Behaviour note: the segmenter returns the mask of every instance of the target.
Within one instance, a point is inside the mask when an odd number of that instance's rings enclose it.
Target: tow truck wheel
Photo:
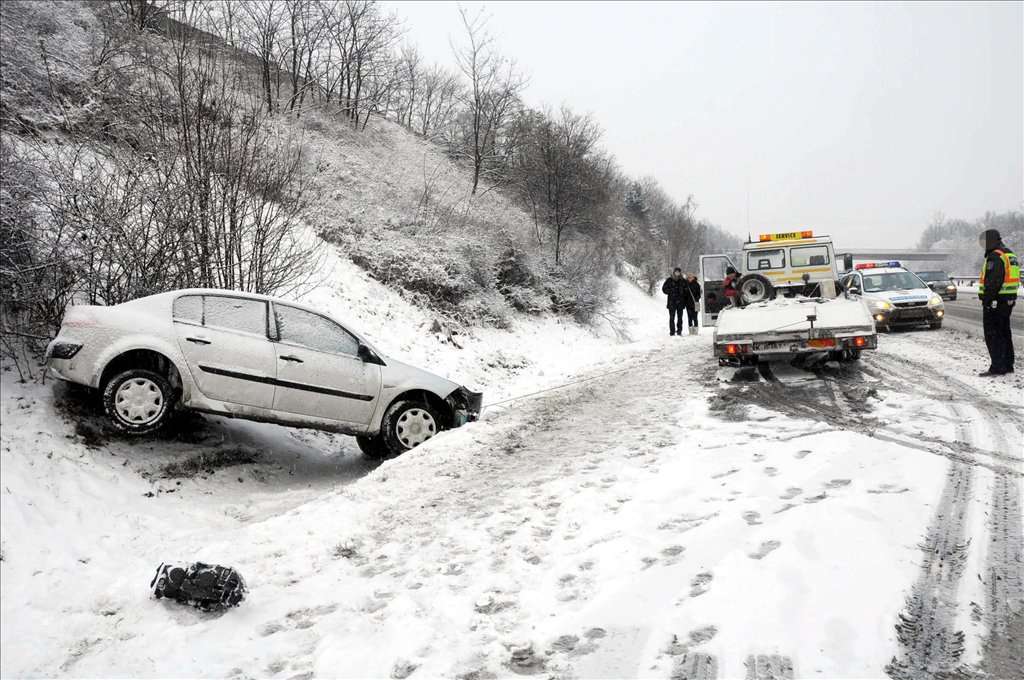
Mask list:
[[[744,275],[739,281],[738,286],[739,290],[745,302],[752,303],[773,299],[776,293],[774,287],[768,278],[763,275],[754,273]]]

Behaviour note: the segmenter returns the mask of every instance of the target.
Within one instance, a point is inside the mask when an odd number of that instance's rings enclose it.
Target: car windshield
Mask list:
[[[926,288],[925,284],[915,274],[908,272],[895,272],[893,273],[881,273],[864,276],[864,292],[882,292]]]
[[[949,280],[950,277],[944,272],[940,271],[923,271],[916,274],[923,280],[932,282],[937,281],[944,281]]]

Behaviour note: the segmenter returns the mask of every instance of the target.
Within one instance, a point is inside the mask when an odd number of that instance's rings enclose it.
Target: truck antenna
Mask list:
[[[749,202],[750,196],[749,190],[750,186],[750,181],[749,174],[747,175],[746,190],[746,214],[747,218],[748,238],[748,242],[752,241],[751,237],[750,226],[750,213],[749,209],[750,201]]]

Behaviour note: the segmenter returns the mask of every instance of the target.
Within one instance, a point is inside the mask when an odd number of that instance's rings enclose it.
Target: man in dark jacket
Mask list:
[[[667,295],[667,307],[669,311],[669,320],[670,336],[681,334],[682,326],[682,316],[688,289],[680,268],[676,268],[671,276],[663,283],[662,292]]]
[[[698,322],[697,317],[701,292],[701,287],[695,275],[691,273],[687,275],[686,285],[687,287],[687,294],[685,295],[684,302],[687,315],[688,330],[691,335],[698,333]]]
[[[1020,271],[1018,257],[1004,245],[998,230],[990,229],[980,234],[979,241],[985,252],[978,293],[983,306],[983,327],[985,340],[990,357],[990,367],[979,375],[986,378],[1014,372],[1014,349],[1011,335],[1010,316],[1015,305],[1020,279]]]

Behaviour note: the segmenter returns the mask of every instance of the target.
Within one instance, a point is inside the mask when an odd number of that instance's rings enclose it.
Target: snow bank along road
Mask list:
[[[1024,409],[992,401],[991,383],[970,377],[982,367],[980,340],[945,331],[885,335],[881,349],[853,368],[824,367],[815,374],[784,366],[751,374],[713,367],[706,335],[647,342],[602,370],[633,369],[513,405],[374,469],[347,446],[334,459],[320,453],[344,441],[325,435],[202,418],[199,433],[134,444],[77,426],[47,391],[4,386],[2,675],[475,678],[529,674],[568,678],[932,677],[944,673],[1020,678],[1024,615],[1021,506]],[[247,578],[252,594],[241,607],[218,617],[147,599],[148,581],[160,561],[198,559],[236,566]],[[999,383],[1019,397],[1019,377]],[[200,474],[181,478],[182,458]]]

